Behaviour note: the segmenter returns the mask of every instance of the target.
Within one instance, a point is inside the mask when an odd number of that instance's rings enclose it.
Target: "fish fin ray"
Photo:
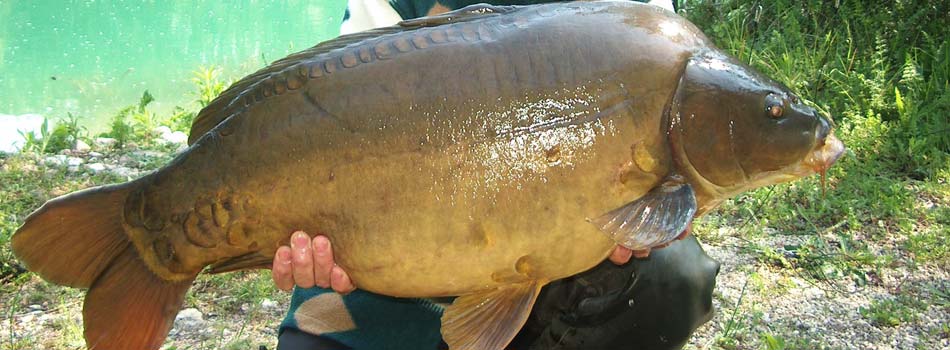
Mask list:
[[[442,335],[451,350],[502,350],[513,339],[525,322],[544,283],[540,281],[530,281],[523,283],[500,287],[495,289],[458,297],[444,312],[442,318]]]
[[[261,256],[257,251],[239,256],[230,258],[226,260],[220,261],[213,264],[208,268],[207,272],[213,274],[230,272],[242,270],[270,268],[273,262],[273,257]]]
[[[194,276],[186,280],[173,282],[164,280],[150,271],[133,247],[129,246],[124,252],[120,254],[93,285],[86,296],[83,309],[84,333],[87,345],[92,350],[133,349],[153,350],[161,347],[183,302],[186,291],[190,288]]]
[[[26,267],[47,281],[76,288],[89,288],[109,265],[130,243],[122,225],[122,208],[132,186],[127,184],[96,187],[52,199],[30,215],[12,237],[11,242],[14,254]]]
[[[502,6],[480,3],[467,6],[457,10],[451,11],[436,15],[405,20],[401,21],[397,25],[402,27],[411,28],[440,26],[441,25],[466,21],[509,12],[518,8],[517,6]]]
[[[673,241],[685,230],[698,209],[694,191],[688,183],[683,183],[678,180],[670,180],[651,190],[642,197],[590,221],[620,245],[635,250],[640,250],[657,246]]]

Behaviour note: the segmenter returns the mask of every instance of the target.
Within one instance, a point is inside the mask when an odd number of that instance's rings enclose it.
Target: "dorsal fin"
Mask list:
[[[499,6],[480,3],[467,6],[457,10],[451,11],[436,15],[405,20],[398,23],[399,26],[408,28],[425,27],[430,27],[472,20],[488,16],[501,14],[509,12],[518,8],[518,6]]]
[[[335,39],[323,42],[309,49],[292,54],[275,62],[264,68],[234,83],[200,111],[193,121],[188,141],[189,146],[199,138],[229,117],[233,112],[231,108],[239,99],[255,85],[273,76],[284,75],[293,75],[294,67],[303,65],[317,56],[353,44],[384,35],[396,33],[408,30],[406,27],[392,26],[341,36]],[[299,78],[308,78],[308,73],[304,73],[305,76]]]
[[[243,107],[272,95],[299,88],[315,74],[323,74],[318,71],[312,71],[312,65],[317,62],[317,56],[383,36],[424,28],[467,21],[487,16],[491,16],[515,10],[516,6],[496,6],[477,4],[435,16],[403,21],[396,25],[342,36],[335,39],[323,42],[309,49],[285,57],[233,84],[198,113],[193,122],[188,141],[189,145],[193,144],[202,136],[236,112],[236,107]],[[396,51],[402,51],[398,46]],[[255,90],[258,85],[262,87]]]

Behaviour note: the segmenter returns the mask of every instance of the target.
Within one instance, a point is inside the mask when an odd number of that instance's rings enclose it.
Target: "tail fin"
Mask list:
[[[158,349],[164,340],[184,299],[184,295],[193,279],[175,282],[164,281],[148,269],[123,230],[123,207],[130,190],[135,187],[134,182],[84,190],[54,199],[29,216],[24,224],[12,237],[13,252],[28,268],[50,282],[80,288],[89,288],[83,310],[86,342],[90,349],[104,350],[119,349]]]
[[[186,292],[190,287],[194,278],[179,282],[170,282],[161,279],[150,271],[132,246],[117,257],[105,272],[95,283],[86,296],[83,311],[85,339],[90,350],[142,349],[147,350],[159,349],[164,341],[182,304]]]

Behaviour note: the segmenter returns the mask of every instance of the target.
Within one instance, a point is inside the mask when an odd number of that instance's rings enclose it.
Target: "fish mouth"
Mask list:
[[[824,174],[845,152],[845,146],[833,133],[829,133],[824,140],[803,162],[804,167],[810,170],[814,173],[820,173]]]

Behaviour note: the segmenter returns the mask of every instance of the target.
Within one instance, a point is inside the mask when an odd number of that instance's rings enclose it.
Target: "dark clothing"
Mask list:
[[[690,237],[654,252],[647,259],[635,259],[621,267],[606,261],[591,270],[573,277],[558,281],[544,287],[526,324],[508,348],[522,350],[609,349],[666,350],[681,349],[696,328],[710,319],[713,313],[712,294],[720,264],[706,255],[695,238]],[[360,322],[355,323],[356,327],[344,332],[323,334],[333,342],[308,339],[321,337],[303,333],[290,326],[282,327],[278,350],[308,350],[377,349],[358,345],[367,343],[388,344],[385,349],[409,348],[420,339],[431,339],[438,336],[438,313],[431,303],[384,297],[365,292],[363,296],[354,293],[342,297],[353,319],[392,319],[387,323],[374,322],[370,329],[360,327]],[[369,339],[376,333],[392,337],[382,342]],[[429,328],[420,329],[418,322],[430,324]],[[435,349],[444,348],[444,344],[431,345]],[[388,327],[384,332],[379,332],[376,327]]]
[[[694,237],[687,237],[684,241],[675,242],[666,248],[653,251],[647,259],[635,259],[621,267],[607,261],[589,271],[548,285],[543,290],[526,325],[512,344],[515,349],[547,350],[578,349],[622,349],[655,350],[680,349],[685,345],[693,331],[713,316],[712,295],[720,264],[706,255]]]

